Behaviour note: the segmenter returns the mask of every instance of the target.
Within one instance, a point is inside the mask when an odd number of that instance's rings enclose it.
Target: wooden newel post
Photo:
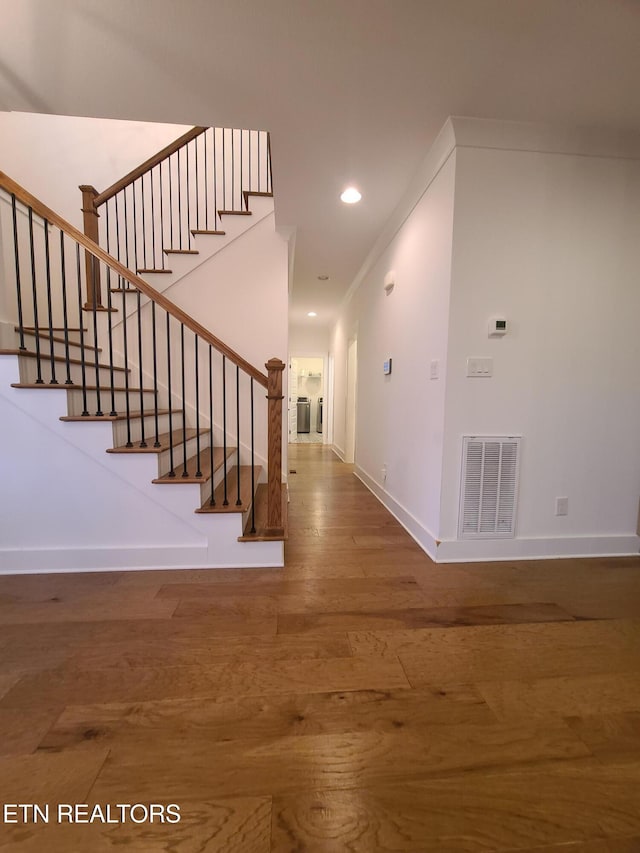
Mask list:
[[[89,185],[83,185],[79,187],[82,193],[82,206],[84,230],[83,234],[99,245],[99,233],[98,222],[99,216],[94,200],[98,193],[94,187]],[[102,308],[101,295],[101,286],[99,262],[93,260],[93,256],[85,250],[86,290],[86,301],[85,308]]]
[[[268,517],[267,524],[268,532],[275,536],[284,534],[282,507],[282,439],[283,397],[282,390],[283,372],[286,366],[280,359],[272,358],[265,364],[268,374],[267,396],[268,404]]]

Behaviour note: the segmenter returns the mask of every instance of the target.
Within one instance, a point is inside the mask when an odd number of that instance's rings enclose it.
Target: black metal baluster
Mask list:
[[[199,405],[200,401],[199,388],[199,370],[198,347],[198,337],[196,334],[194,337],[195,363],[195,395],[196,417],[196,477],[202,478],[201,463],[200,434],[200,416]]]
[[[159,250],[160,254],[161,264],[159,268],[164,269],[165,267],[165,256],[163,250],[165,237],[164,218],[164,210],[165,202],[163,190],[162,163],[159,163],[159,184],[160,206],[160,245]]]
[[[144,448],[148,447],[145,437],[144,406],[143,373],[143,358],[142,335],[141,306],[141,295],[140,290],[137,290],[137,325],[138,335],[139,385],[139,395],[141,419],[141,439],[139,447]]]
[[[96,289],[95,285],[99,269],[98,262],[94,255],[91,255],[92,298],[93,333],[94,349],[94,357],[96,384],[96,393],[97,409],[95,414],[99,417],[103,415],[101,404],[101,390],[99,368],[98,336],[97,325]]]
[[[227,210],[226,193],[226,128],[222,128],[222,177],[223,181],[222,192],[222,206],[223,210]]]
[[[191,207],[190,202],[190,170],[189,145],[185,146],[186,170],[186,214],[187,218],[186,241],[186,249],[190,248],[190,240],[191,236],[190,229],[191,222],[190,215],[191,217],[190,210]]]
[[[198,139],[196,139],[194,144],[195,152],[195,178],[196,190],[195,194],[196,206],[196,230],[200,230],[200,205],[199,192],[200,188],[199,173],[198,144]]]
[[[215,497],[214,480],[214,431],[213,408],[213,377],[212,354],[212,347],[210,344],[208,348],[209,362],[209,414],[210,426],[209,430],[210,450],[210,482],[211,494],[209,503],[212,507],[216,505]]]
[[[218,220],[219,216],[218,212],[217,193],[217,159],[216,136],[216,128],[213,128],[213,180],[214,202],[214,230],[218,230]]]
[[[28,218],[29,226],[30,256],[34,318],[37,376],[35,384],[45,384],[42,378],[38,315],[37,292],[34,240],[33,229],[33,209],[29,206]]]
[[[146,207],[145,203],[144,180],[145,176],[144,173],[141,177],[141,195],[142,217],[142,231],[143,253],[143,268],[147,269],[147,260],[146,247],[147,243],[146,228]]]
[[[178,194],[178,227],[179,249],[182,249],[182,194],[181,171],[181,166],[180,149],[178,149],[176,153],[177,161],[177,172]]]
[[[49,240],[49,222],[45,218],[44,223],[45,266],[46,287],[47,299],[47,309],[49,336],[50,352],[51,377],[49,384],[55,385],[59,384],[56,378],[55,363],[53,320],[52,298],[51,285],[50,251]]]
[[[181,375],[182,397],[182,416],[183,438],[183,450],[184,448],[183,460],[184,466],[182,475],[183,479],[189,477],[187,466],[186,417],[186,402],[185,379],[185,357],[184,334],[184,324],[181,322]]]
[[[107,300],[108,318],[107,316],[108,328],[109,364],[111,402],[110,416],[116,416],[117,412],[115,398],[115,382],[114,371],[113,348],[112,312],[111,267],[107,265]],[[110,225],[109,202],[108,200],[105,205],[106,235],[106,251],[110,255]]]
[[[151,190],[151,220],[152,250],[152,268],[157,270],[156,253],[156,231],[155,200],[154,183],[153,168],[150,172]]]
[[[171,161],[171,154],[167,161],[168,166],[169,188],[169,192],[170,236],[170,243],[168,248],[174,248],[173,233],[173,220],[174,216],[173,211],[173,179]],[[164,267],[164,251],[163,253],[163,269]],[[163,250],[166,247],[162,246]]]
[[[81,377],[83,404],[82,417],[89,417],[87,399],[86,374],[85,359],[84,328],[83,324],[84,320],[83,316],[82,295],[82,281],[80,255],[80,246],[76,242],[76,269],[77,285],[78,311],[80,330],[80,349],[81,371]]]
[[[223,505],[228,507],[227,482],[227,443],[226,420],[226,358],[223,354],[222,359],[222,383],[223,405],[223,464],[224,486],[224,496]]]
[[[133,206],[133,245],[134,265],[133,269],[137,272],[138,266],[138,230],[137,216],[136,193],[136,181],[131,186],[131,190]],[[127,267],[131,269],[131,267],[127,261]]]
[[[240,445],[240,406],[239,383],[239,367],[236,365],[236,442],[237,448],[236,452],[237,458],[237,469],[238,473],[237,482],[237,495],[236,506],[241,506],[242,504],[240,486],[240,472],[241,468]]]
[[[65,255],[64,232],[60,229],[60,251],[61,273],[61,281],[63,312],[63,321],[65,352],[66,374],[65,384],[69,385],[73,384],[70,372],[70,353],[69,340],[68,317],[67,289],[66,280],[66,266]]]
[[[208,160],[207,132],[203,135],[204,149],[204,173],[205,177],[204,182],[205,218],[205,230],[209,230],[209,207],[208,203],[209,193],[209,183]]]
[[[235,210],[235,186],[237,182],[236,180],[235,161],[235,130],[231,127],[231,210]]]
[[[24,335],[23,313],[22,306],[21,281],[20,271],[19,244],[17,221],[16,199],[15,194],[12,194],[12,210],[13,232],[15,262],[16,278],[17,298],[18,318],[20,342],[19,347],[20,350],[26,350]]]
[[[254,380],[252,376],[250,379],[250,405],[251,427],[251,490],[252,496],[255,496],[255,468],[254,447]],[[252,521],[250,533],[256,534],[255,519],[255,497],[252,499],[251,510],[251,517]]]
[[[159,426],[158,403],[157,361],[157,346],[156,323],[156,309],[155,302],[151,301],[152,323],[152,334],[153,356],[153,378],[154,400],[154,410],[155,436],[154,447],[157,448],[161,446],[159,439]]]
[[[174,454],[173,417],[172,395],[171,372],[171,352],[170,329],[170,316],[167,311],[166,318],[167,352],[168,388],[168,395],[169,403],[168,407],[169,429],[170,472],[168,476],[175,479],[174,460]]]
[[[119,204],[119,198],[120,194],[117,194],[114,198],[115,215],[116,225],[116,256],[118,260],[121,260],[121,246],[120,227]],[[119,288],[125,287],[124,286],[122,278],[119,276],[118,280],[119,284],[118,283]]]
[[[129,392],[128,353],[127,318],[126,297],[125,288],[122,289],[122,303],[123,319],[122,323],[123,329],[123,349],[125,372],[125,398],[126,412],[127,438],[126,447],[133,447],[133,443],[131,437],[131,416]]]
[[[129,239],[128,216],[127,196],[126,187],[123,191],[124,201],[124,219],[125,241],[125,264],[130,270],[129,253]],[[122,284],[123,288],[128,289],[130,288],[129,282],[123,279]]]

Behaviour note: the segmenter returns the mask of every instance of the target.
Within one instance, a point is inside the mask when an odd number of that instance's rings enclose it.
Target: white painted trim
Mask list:
[[[458,116],[448,118],[453,127],[456,147],[482,148],[617,159],[640,159],[640,136],[636,134],[613,132],[609,129],[585,128],[553,125],[541,123],[499,120]]]
[[[366,473],[363,469],[356,465],[354,472],[355,476],[360,480],[396,519],[430,558],[435,561],[438,547],[437,540],[429,530],[423,525],[401,504],[392,497],[382,486]]]
[[[521,539],[481,540],[452,540],[440,542],[400,503],[362,469],[356,464],[354,474],[400,523],[434,562],[443,563],[500,561],[519,559],[552,559],[627,556],[637,556],[640,550],[640,536],[627,535],[613,536],[558,537]]]
[[[453,540],[443,541],[438,548],[436,562],[440,563],[497,561],[523,559],[589,558],[594,557],[637,556],[640,549],[640,537],[632,535],[605,535],[601,536],[550,537],[491,540]]]
[[[24,560],[24,566],[13,568],[0,564],[0,576],[13,575],[75,573],[150,571],[207,569],[214,573],[217,569],[282,568],[284,564],[283,559],[275,558],[271,561],[253,561],[249,564],[245,563],[234,563],[212,566],[204,560],[199,559],[184,563],[186,548],[171,549],[176,552],[177,562],[163,564],[160,560],[168,560],[171,555],[168,549],[157,549],[159,559],[157,563],[134,564],[137,549],[112,549],[108,553],[103,549],[88,550],[84,549],[63,549],[55,550],[37,549],[21,552],[29,558]],[[110,553],[113,558],[112,564],[105,559],[105,565],[97,565],[97,557],[108,557]],[[145,555],[151,554],[154,549],[144,549]],[[4,555],[12,552],[0,552],[0,562]],[[255,544],[244,542],[244,546]],[[279,541],[271,544],[282,545]],[[82,562],[86,559],[88,566]]]
[[[330,448],[342,462],[345,462],[345,454],[344,450],[335,444],[331,444]]]

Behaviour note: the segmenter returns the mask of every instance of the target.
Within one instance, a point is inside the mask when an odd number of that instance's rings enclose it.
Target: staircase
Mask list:
[[[80,232],[1,172],[5,282],[15,296],[15,324],[2,330],[0,357],[0,401],[9,436],[5,446],[7,476],[22,484],[0,510],[8,534],[0,544],[0,572],[142,567],[282,565],[286,510],[282,481],[282,360],[270,359],[262,372],[166,295],[189,293],[189,275],[199,267],[207,275],[207,259],[242,236],[252,218],[251,204],[272,198],[268,136],[246,131],[195,128],[104,193],[82,186],[85,233]],[[62,460],[74,487],[56,481],[56,460]],[[34,525],[22,525],[22,512],[35,514]],[[74,536],[79,547],[58,548],[60,537],[68,544]],[[134,515],[144,532],[136,537]],[[32,461],[20,462],[18,449]],[[25,535],[24,526],[31,526],[32,540]],[[31,445],[24,437],[33,430]]]

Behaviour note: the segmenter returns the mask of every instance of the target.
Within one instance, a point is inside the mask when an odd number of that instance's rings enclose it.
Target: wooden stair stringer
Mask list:
[[[223,211],[231,220],[224,230],[212,232],[193,230],[195,250],[174,250],[170,248],[163,249],[164,253],[171,258],[172,270],[138,270],[138,274],[150,283],[158,292],[166,294],[176,285],[194,271],[214,258],[261,223],[273,213],[273,203],[264,205],[264,209],[257,211]],[[128,297],[138,292],[136,288],[113,288],[115,306],[121,311],[112,321],[112,328],[118,328],[123,322],[122,294],[125,294],[125,309],[127,321],[137,313],[137,300]],[[268,202],[272,198],[271,194],[250,194]],[[140,303],[142,308],[149,302],[149,298],[142,293]]]

